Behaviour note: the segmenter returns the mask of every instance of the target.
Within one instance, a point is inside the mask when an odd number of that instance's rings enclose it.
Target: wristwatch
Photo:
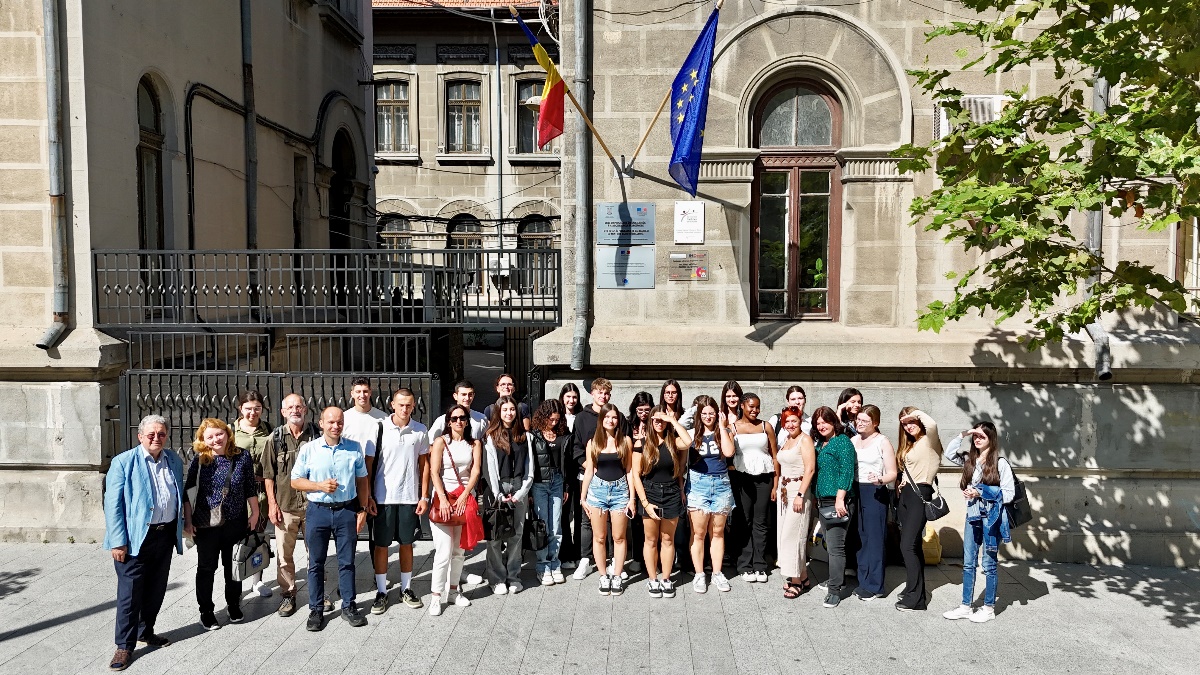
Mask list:
[[[421,500],[423,502],[427,502],[427,503],[431,501],[431,498],[427,496],[426,497],[422,497]]]

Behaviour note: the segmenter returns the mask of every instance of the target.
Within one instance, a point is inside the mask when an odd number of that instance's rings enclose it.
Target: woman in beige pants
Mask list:
[[[811,488],[816,466],[816,456],[812,438],[801,430],[801,410],[796,407],[786,407],[781,414],[782,428],[785,433],[777,454],[777,468],[780,478],[776,502],[778,510],[777,531],[778,563],[785,578],[784,598],[795,599],[812,587],[807,570],[807,545],[815,508]]]

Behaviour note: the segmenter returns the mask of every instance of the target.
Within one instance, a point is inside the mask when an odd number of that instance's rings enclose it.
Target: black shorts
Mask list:
[[[663,519],[669,520],[681,517],[686,511],[684,504],[682,492],[677,482],[664,483],[656,482],[644,482],[643,484],[647,500],[657,508],[656,513]],[[639,502],[638,507],[639,516],[648,517],[643,506]]]
[[[416,513],[416,504],[377,504],[377,514],[373,519],[371,531],[371,541],[374,546],[381,547],[388,547],[394,542],[404,545],[411,545],[416,541],[419,524],[419,518]]]

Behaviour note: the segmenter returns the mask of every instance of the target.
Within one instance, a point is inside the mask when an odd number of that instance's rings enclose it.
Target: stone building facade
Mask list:
[[[0,538],[97,540],[103,529],[101,492],[105,459],[126,447],[116,426],[118,378],[128,358],[123,342],[96,329],[94,251],[129,249],[360,248],[375,237],[366,206],[372,202],[370,91],[360,83],[370,79],[370,4],[365,0],[260,0],[226,3],[54,0],[6,0],[0,13],[0,269],[0,383]],[[67,333],[47,350],[35,346],[52,317],[52,215],[48,193],[50,162],[44,39],[57,30],[61,65],[69,306]],[[257,161],[257,198],[248,190],[242,31],[249,19]],[[44,2],[56,2],[58,26],[43,23]],[[256,237],[247,225],[252,217],[258,222]]]
[[[808,409],[833,404],[842,387],[856,386],[885,413],[883,431],[896,442],[898,409],[916,405],[939,421],[945,441],[978,418],[993,419],[1001,428],[1005,450],[1028,485],[1038,518],[1019,532],[1007,553],[1020,557],[1196,566],[1200,562],[1200,456],[1195,450],[1200,424],[1200,339],[1170,316],[1126,315],[1103,318],[1110,337],[1113,379],[1102,383],[1095,378],[1096,347],[1086,333],[1031,353],[1018,343],[1020,319],[995,325],[989,316],[949,325],[939,334],[917,331],[916,315],[927,303],[953,295],[947,272],[966,269],[970,256],[910,223],[907,209],[914,196],[930,192],[934,177],[902,175],[889,153],[904,142],[929,142],[940,126],[938,111],[904,71],[922,66],[960,68],[956,49],[972,45],[947,39],[925,42],[926,21],[945,22],[967,12],[955,3],[728,2],[721,11],[697,197],[703,208],[703,244],[676,244],[673,220],[678,202],[692,200],[666,174],[671,151],[667,122],[661,119],[632,169],[619,174],[593,140],[590,225],[594,236],[605,204],[646,202],[657,210],[651,244],[625,248],[645,266],[610,261],[614,251],[593,244],[581,267],[593,273],[583,368],[571,369],[576,307],[574,284],[565,283],[563,327],[535,343],[535,359],[550,369],[546,396],[570,380],[586,392],[591,378],[604,375],[616,384],[614,401],[623,406],[637,390],[657,392],[665,377],[680,379],[687,400],[700,393],[717,395],[725,379],[764,396],[764,410],[778,410],[791,383],[808,388]],[[574,2],[561,5],[564,80],[590,80],[595,125],[615,154],[631,156],[712,9],[711,3],[688,5],[613,0],[596,4],[588,33],[590,73],[575,73]],[[1193,229],[1154,234],[1111,219],[1104,226],[1104,250],[1184,273]],[[982,116],[1010,90],[1026,87],[1032,96],[1054,87],[1053,69],[1035,67],[993,77],[971,71],[951,76]],[[563,163],[564,276],[575,275],[575,115],[568,114]],[[706,280],[685,273],[672,280],[672,254],[705,253]],[[948,556],[960,551],[961,497],[953,515],[937,523]],[[949,469],[940,482],[949,488],[958,482]],[[628,272],[645,272],[631,284]]]

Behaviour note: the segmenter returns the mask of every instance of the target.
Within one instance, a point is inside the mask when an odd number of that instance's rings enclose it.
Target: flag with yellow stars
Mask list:
[[[671,136],[673,148],[669,172],[673,179],[691,195],[696,195],[708,101],[708,87],[712,67],[719,10],[714,9],[707,22],[674,81],[670,99],[671,121]]]

